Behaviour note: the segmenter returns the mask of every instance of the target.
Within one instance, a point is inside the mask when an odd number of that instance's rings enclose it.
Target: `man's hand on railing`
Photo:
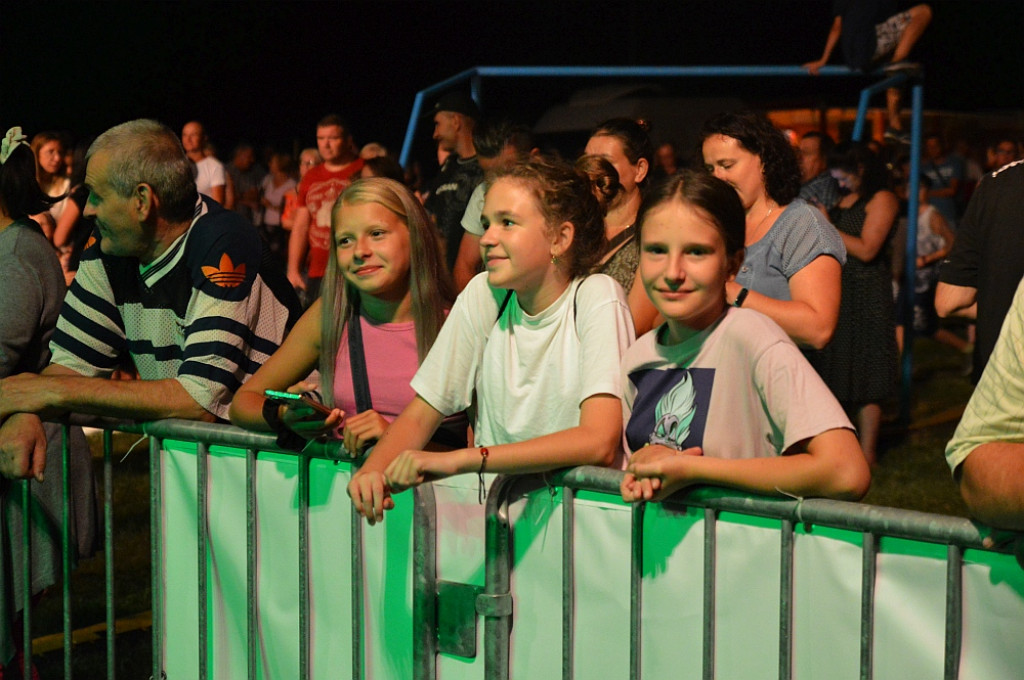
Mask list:
[[[44,478],[43,474],[46,462],[46,436],[39,417],[32,414],[16,413],[5,420],[0,430],[0,473],[9,478],[34,478],[42,483]]]
[[[361,470],[355,473],[348,485],[347,490],[357,512],[365,518],[371,526],[383,520],[385,510],[390,510],[394,508],[394,502],[391,496],[391,489],[387,486],[383,473],[375,470]]]

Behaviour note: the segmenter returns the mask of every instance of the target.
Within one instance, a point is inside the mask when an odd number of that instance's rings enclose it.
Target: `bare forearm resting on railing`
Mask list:
[[[1000,528],[1024,531],[1024,443],[993,442],[978,447],[967,456],[959,471],[961,492],[972,516],[985,523]]]
[[[213,421],[215,417],[197,403],[176,379],[150,380],[112,380],[80,376],[62,367],[51,365],[39,376],[30,375],[18,376],[4,381],[0,396],[4,414],[19,412],[39,413],[45,415],[75,413],[141,420],[173,418]]]

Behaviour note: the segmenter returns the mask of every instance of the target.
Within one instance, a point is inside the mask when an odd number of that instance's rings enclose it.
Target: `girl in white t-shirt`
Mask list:
[[[740,309],[742,297],[733,306],[727,305],[726,286],[744,261],[745,212],[734,189],[713,176],[686,171],[670,179],[647,198],[640,215],[640,279],[665,323],[637,340],[623,359],[625,447],[632,454],[620,490],[625,501],[659,500],[685,487],[699,483],[726,486],[756,493],[858,499],[866,492],[871,476],[849,421],[835,398],[784,331],[768,317],[754,310]]]
[[[237,392],[230,407],[231,422],[247,429],[279,432],[279,444],[300,449],[304,439],[338,431],[352,456],[374,443],[413,396],[408,382],[437,337],[453,298],[451,282],[441,254],[439,236],[422,206],[405,185],[382,177],[353,182],[339,197],[332,209],[333,243],[321,295],[303,315],[278,349]],[[306,405],[282,406],[265,399],[264,390],[284,390],[304,379],[318,367],[324,399],[333,410],[325,417]],[[359,408],[353,354],[363,355],[370,408]],[[458,421],[449,422],[454,444],[465,444],[467,423],[462,419],[460,442]],[[362,342],[353,346],[349,339],[354,318],[358,318]]]
[[[631,317],[622,289],[607,275],[585,276],[604,249],[602,215],[585,176],[562,163],[537,157],[490,177],[481,221],[485,230],[480,242],[486,271],[473,278],[457,300],[446,323],[412,383],[416,396],[389,428],[347,488],[357,510],[373,524],[393,505],[390,494],[428,481],[464,473],[528,473],[584,464],[611,465],[619,458],[622,423],[618,363],[634,335]],[[428,453],[421,449],[444,416],[467,408],[475,401],[477,409],[474,431],[476,447]]]

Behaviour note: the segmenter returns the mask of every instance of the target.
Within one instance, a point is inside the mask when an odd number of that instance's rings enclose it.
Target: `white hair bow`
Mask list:
[[[11,153],[19,144],[23,144],[27,138],[23,133],[20,126],[15,126],[8,130],[6,134],[0,143],[0,164],[5,163]]]

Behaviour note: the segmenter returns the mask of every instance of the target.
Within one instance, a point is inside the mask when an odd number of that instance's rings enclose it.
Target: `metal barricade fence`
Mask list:
[[[617,501],[620,472],[587,466],[541,477],[496,477],[484,508],[477,508],[473,484],[425,485],[414,494],[400,494],[383,525],[365,529],[344,493],[353,463],[337,460],[337,446],[312,445],[301,455],[279,451],[270,437],[231,427],[181,421],[162,421],[121,428],[150,435],[154,678],[340,678],[703,677],[1011,678],[1024,669],[1024,574],[1009,553],[984,549],[978,527],[964,519],[836,501],[768,499],[704,488],[664,504],[625,506]],[[109,431],[103,435],[107,627],[114,629],[111,440]],[[70,562],[65,557],[65,677],[71,677],[71,623]],[[107,635],[108,678],[114,678],[114,635]]]

